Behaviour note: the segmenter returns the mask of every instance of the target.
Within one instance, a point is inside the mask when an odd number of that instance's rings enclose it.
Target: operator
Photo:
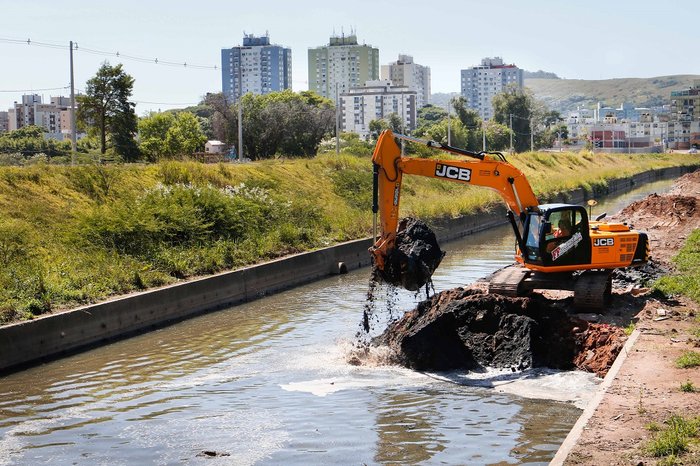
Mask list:
[[[570,221],[566,218],[562,218],[558,223],[558,227],[553,233],[553,238],[564,238],[572,235],[572,226]],[[548,242],[546,250],[549,254],[553,250],[563,242],[562,240]]]
[[[564,218],[558,222],[558,227],[556,231],[555,229],[554,236],[556,238],[558,238],[570,236],[572,233],[572,227],[571,223],[568,219]]]

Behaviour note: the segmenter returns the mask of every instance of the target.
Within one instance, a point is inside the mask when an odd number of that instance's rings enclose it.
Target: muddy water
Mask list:
[[[597,382],[587,374],[546,372],[465,374],[461,373],[423,374],[388,366],[356,367],[346,364],[346,356],[359,325],[369,271],[364,269],[212,314],[1,378],[0,383],[0,464],[376,464],[380,463],[461,464],[547,464],[575,421]],[[438,291],[470,282],[510,262],[514,245],[507,227],[444,245],[448,253],[433,280]],[[379,308],[391,301],[400,311],[412,307],[421,296],[379,290]],[[597,207],[612,212],[633,199],[628,194],[614,207]],[[644,188],[644,192],[665,190],[669,183]]]

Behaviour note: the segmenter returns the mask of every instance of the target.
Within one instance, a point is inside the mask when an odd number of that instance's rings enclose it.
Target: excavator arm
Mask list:
[[[373,154],[374,174],[374,213],[379,215],[380,234],[374,236],[376,242],[370,250],[379,269],[383,269],[386,257],[394,247],[398,224],[401,188],[403,175],[415,175],[489,188],[499,193],[507,206],[518,242],[522,242],[522,224],[526,212],[538,209],[538,201],[529,183],[522,172],[507,162],[500,153],[472,152],[431,141],[427,141],[393,133],[388,129],[380,135]],[[444,160],[403,157],[396,138],[410,141],[453,154],[469,157],[469,160]]]

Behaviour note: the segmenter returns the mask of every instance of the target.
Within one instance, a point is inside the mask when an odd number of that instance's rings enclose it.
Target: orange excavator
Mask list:
[[[604,307],[611,294],[611,274],[614,269],[644,265],[650,258],[649,241],[646,233],[634,230],[625,223],[608,223],[601,221],[604,214],[590,221],[584,206],[560,203],[540,204],[524,174],[509,163],[500,152],[474,152],[431,141],[422,140],[386,130],[380,135],[373,154],[375,234],[376,243],[370,248],[375,267],[380,271],[384,269],[388,257],[396,247],[402,177],[406,175],[415,175],[488,188],[500,194],[507,207],[507,216],[515,235],[515,264],[500,270],[490,277],[489,292],[512,296],[523,296],[535,289],[556,289],[574,291],[574,306],[583,309],[600,309]],[[444,160],[403,156],[398,140],[408,141],[466,158]],[[376,220],[379,213],[380,234],[376,235]]]

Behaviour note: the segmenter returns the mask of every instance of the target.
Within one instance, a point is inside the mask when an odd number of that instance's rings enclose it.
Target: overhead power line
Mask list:
[[[175,67],[179,67],[195,69],[200,69],[219,70],[218,65],[205,65],[187,62],[186,60],[179,61],[167,60],[162,60],[156,57],[155,58],[145,57],[129,54],[122,53],[119,51],[108,51],[95,49],[87,47],[82,47],[74,42],[73,47],[74,51],[87,53],[102,56],[111,56],[123,59],[145,63]],[[58,43],[35,41],[31,39],[16,39],[0,37],[0,42],[15,44],[57,49],[69,49],[69,45]]]
[[[64,90],[69,88],[70,87],[68,84],[67,86],[50,88],[43,88],[27,89],[5,90],[0,90],[0,93],[10,93],[31,92],[45,91],[60,90]]]

